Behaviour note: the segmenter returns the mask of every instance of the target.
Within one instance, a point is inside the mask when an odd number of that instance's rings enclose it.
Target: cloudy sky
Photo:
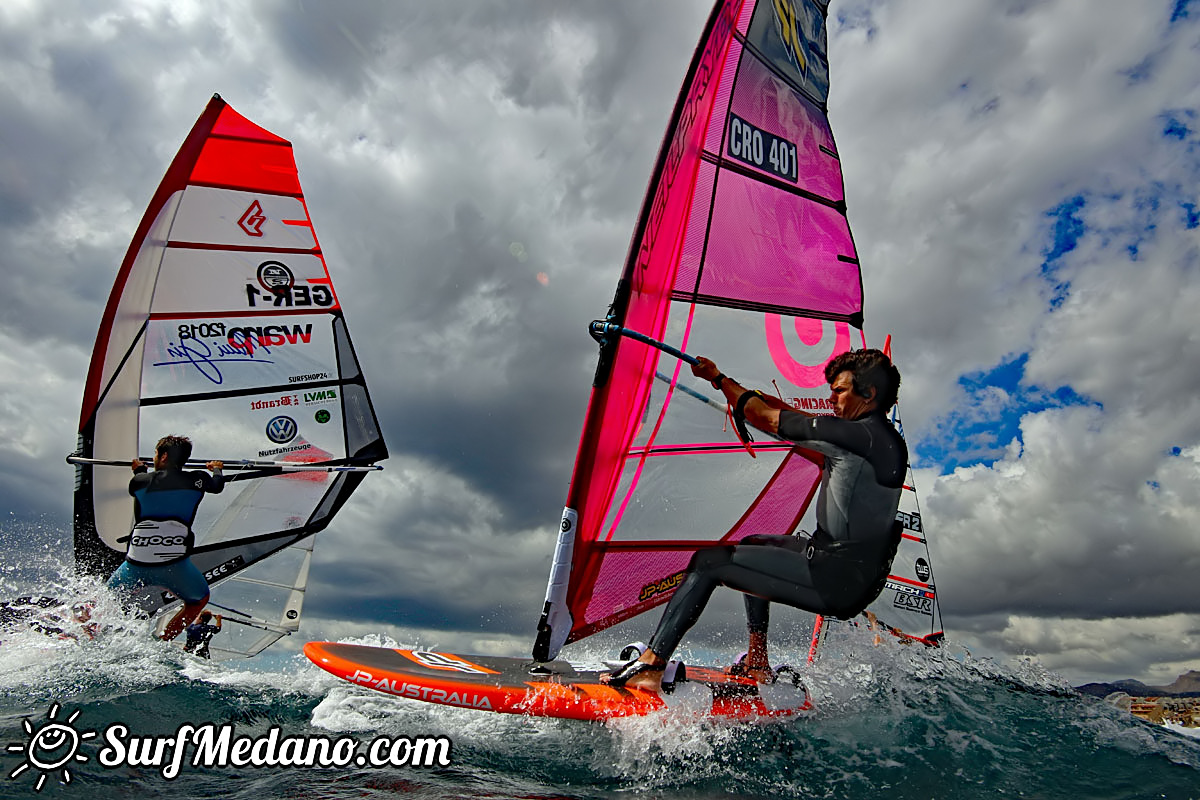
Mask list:
[[[8,540],[31,519],[66,545],[73,473],[61,457],[73,449],[83,378],[104,303],[129,240],[169,161],[214,91],[244,115],[293,142],[308,205],[348,318],[392,455],[318,543],[304,638],[380,632],[442,646],[524,653],[532,638],[596,357],[585,323],[606,311],[671,107],[709,9],[699,0],[552,2],[135,2],[9,0],[0,6],[0,248],[6,289],[0,311],[0,498]],[[868,342],[893,334],[905,418],[949,637],[984,654],[1029,655],[1072,681],[1134,677],[1163,683],[1200,664],[1200,158],[1200,4],[1183,0],[1141,2],[834,0],[830,16],[831,118],[844,167],[849,214],[863,267]],[[701,642],[730,628],[708,619],[737,606],[719,601],[695,634]],[[633,633],[647,636],[654,619],[641,619]]]

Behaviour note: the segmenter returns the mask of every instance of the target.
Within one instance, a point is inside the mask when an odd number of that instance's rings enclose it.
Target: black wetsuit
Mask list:
[[[68,632],[67,628],[74,627],[61,600],[45,596],[23,596],[10,601],[0,602],[0,630],[10,630],[15,631],[27,627],[47,636],[67,636],[75,638],[74,634]],[[78,626],[90,639],[95,635],[95,625],[85,625],[81,622]]]
[[[185,651],[192,652],[201,657],[206,658],[211,658],[209,649],[212,638],[222,629],[219,625],[214,625],[204,622],[196,622],[186,628],[186,634]]]
[[[882,590],[899,541],[896,513],[908,459],[906,444],[882,413],[876,412],[856,420],[809,416],[783,409],[780,418],[779,435],[826,456],[817,503],[817,531],[811,536],[756,534],[742,539],[739,543],[698,551],[691,562],[686,580],[671,599],[649,645],[660,657],[668,657],[698,618],[716,586],[723,585],[745,593],[749,629],[766,632],[769,600],[821,614],[847,619],[860,613]]]

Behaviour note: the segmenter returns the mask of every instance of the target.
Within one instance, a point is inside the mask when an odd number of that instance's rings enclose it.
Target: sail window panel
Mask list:
[[[197,547],[238,540],[264,533],[287,531],[301,533],[334,477],[334,473],[313,472],[287,474],[230,483],[222,493],[209,496],[201,503],[194,527]]]
[[[641,458],[639,453],[626,458],[615,495],[603,525],[600,538],[615,541],[649,541],[669,539],[717,539],[729,532],[762,490],[787,451],[767,451],[752,459],[741,447],[720,452],[684,452]],[[713,504],[713,498],[720,498],[720,504]],[[619,524],[613,531],[613,523],[619,520]]]
[[[716,445],[725,444],[736,445],[732,427],[726,424],[724,397],[706,382],[695,379],[689,371],[679,376],[679,383],[672,390],[666,381],[657,380],[653,386],[644,421],[631,446],[631,452],[641,452],[653,435],[654,447],[670,447],[675,446],[694,447],[710,443]],[[670,389],[669,404],[664,411],[663,404],[667,398]],[[697,398],[696,394],[706,399]]]
[[[190,185],[186,190],[170,232],[170,242],[278,249],[314,250],[318,246],[303,203],[294,197]]]
[[[816,490],[821,473],[818,463],[799,451],[763,454],[753,462],[741,453],[747,463],[735,468],[724,458],[696,458],[680,467],[689,457],[673,458],[667,468],[647,458],[639,480],[639,499],[630,506],[631,519],[621,526],[621,532],[651,531],[654,537],[620,536],[620,541],[644,541],[650,539],[704,539],[736,541],[754,534],[790,534],[795,532]],[[582,624],[605,627],[666,600],[681,583],[693,549],[657,549],[632,552],[606,551],[598,556],[600,560]],[[728,525],[714,517],[711,497],[721,496],[723,507],[741,509],[741,514],[728,520]],[[684,494],[678,489],[680,482],[690,485]]]
[[[604,390],[605,403],[598,408],[600,432],[597,438],[595,451],[588,468],[580,477],[587,487],[588,503],[581,512],[579,526],[585,536],[595,536],[617,483],[625,454],[640,428],[646,399],[650,389],[652,367],[657,361],[658,351],[634,340],[625,339],[620,342],[610,378]],[[651,320],[658,314],[666,315],[666,304],[647,310]]]
[[[315,255],[170,247],[165,254],[153,300],[153,312],[160,314],[196,313],[196,308],[205,308],[213,312],[289,313],[294,312],[331,311],[338,307],[323,260]]]
[[[279,598],[281,593],[290,590],[297,564],[293,564],[293,575],[289,576],[281,574],[275,566],[288,555],[287,549],[258,563],[234,577],[219,584],[223,589],[223,605],[245,612],[245,616],[263,619],[265,610],[270,609],[274,612],[280,605]],[[260,570],[264,567],[272,567],[275,575],[266,581]],[[276,580],[282,577],[287,587],[281,589]],[[236,619],[243,616],[225,614]],[[212,609],[216,613],[223,613],[218,609]],[[271,623],[278,622],[272,618]],[[250,580],[238,580],[243,578]]]
[[[794,449],[789,451],[753,502],[749,504],[745,513],[731,530],[728,539],[736,541],[755,534],[790,534],[795,532],[814,495],[821,476],[821,458],[816,454],[800,449]]]
[[[269,407],[321,405],[331,407],[336,397],[310,395],[310,383],[337,380],[337,363],[330,315],[309,315],[198,317],[152,320],[147,329],[142,374],[142,396],[149,400],[186,397],[196,394],[252,390],[261,387],[285,387],[283,392],[275,388],[254,399]]]
[[[210,651],[214,660],[253,655],[299,627],[299,621],[311,552],[311,538],[307,538],[238,573],[234,578],[222,581],[214,587],[210,609],[224,618],[221,632],[212,639]]]
[[[716,362],[721,369],[745,386],[779,397],[796,408],[817,413],[827,410],[818,400],[827,400],[830,392],[823,368],[835,356],[852,348],[864,346],[862,332],[845,322],[703,305],[698,305],[695,310],[690,337],[686,349],[693,354],[707,356]],[[679,382],[702,392],[707,384],[692,378],[686,369]],[[707,387],[709,392],[721,403],[724,397]],[[681,397],[675,403],[684,404]]]
[[[712,441],[715,430],[719,429],[724,412],[724,398],[706,382],[695,379],[686,365],[654,348],[647,348],[645,352],[655,367],[641,374],[647,380],[647,398],[641,414],[630,418],[636,425],[631,447],[639,450],[653,437],[662,442],[693,442]],[[682,350],[687,350],[689,346],[686,336],[688,332],[691,307],[689,303],[673,302],[667,306],[669,320],[660,340]],[[664,402],[673,380],[679,383],[672,391],[673,398],[666,419],[660,420],[664,413]],[[687,394],[688,390],[708,398],[708,402]],[[684,418],[671,425],[671,416],[678,417],[682,411]]]
[[[773,314],[763,314],[764,336],[772,367],[778,371],[778,377],[773,379],[772,386],[778,396],[794,408],[812,413],[833,413],[833,408],[829,403],[830,389],[825,376],[825,367],[836,356],[851,349],[865,347],[865,340],[861,330],[852,327],[849,323]]]
[[[741,60],[735,93],[726,125],[724,157],[771,177],[834,202],[844,200],[843,179],[831,128],[823,112],[751,55]]]
[[[813,313],[852,316],[862,313],[862,292],[856,253],[846,218],[832,208],[779,190],[767,184],[733,172],[722,171],[717,188],[715,205],[699,293],[713,301],[809,311]]]
[[[694,354],[708,356],[745,386],[756,388],[780,398],[794,408],[816,414],[832,413],[824,367],[836,355],[864,344],[861,331],[844,322],[731,309],[718,306],[698,305],[693,310],[688,340],[683,339],[689,304],[676,302],[672,306],[672,321],[663,337],[666,342]],[[638,453],[652,438],[656,450],[679,445],[692,446],[708,443],[736,445],[735,435],[726,418],[727,402],[723,394],[692,375],[685,364],[676,371],[677,361],[665,356],[658,363],[654,381],[630,449]],[[765,434],[753,434],[762,442],[771,441]],[[669,405],[664,410],[668,390],[671,394]]]
[[[300,196],[302,193],[291,147],[280,144],[213,138],[206,141],[190,176],[190,182],[220,187]]]
[[[221,632],[215,635],[210,643],[209,652],[211,660],[218,662],[239,658],[244,658],[255,655],[287,634],[282,632],[265,631],[258,627],[241,626],[231,620],[238,617],[214,608],[217,613],[222,613],[225,619]]]
[[[234,579],[223,581],[219,585],[232,589],[238,584],[261,587],[251,591],[264,592],[283,586],[290,590],[304,566],[310,552],[313,541],[311,537],[307,537],[299,542],[281,550],[270,558],[262,560],[251,567],[239,573]]]

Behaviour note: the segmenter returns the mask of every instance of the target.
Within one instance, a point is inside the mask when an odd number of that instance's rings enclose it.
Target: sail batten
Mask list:
[[[294,630],[307,577],[313,534],[325,528],[361,481],[364,474],[307,469],[303,465],[367,466],[388,456],[304,198],[290,143],[241,116],[215,96],[184,142],[153,197],[120,268],[99,329],[82,403],[75,499],[75,555],[80,570],[106,577],[123,559],[122,539],[132,526],[132,501],[126,491],[130,472],[109,466],[153,450],[158,437],[172,433],[190,436],[198,453],[214,453],[245,463],[274,458],[302,469],[268,468],[232,475],[225,490],[202,501],[193,529],[197,540],[193,559],[213,588],[213,602],[252,610],[259,625]],[[223,631],[222,653],[254,654],[271,642],[259,632],[249,641]],[[176,601],[162,589],[145,591],[135,599],[150,614]]]

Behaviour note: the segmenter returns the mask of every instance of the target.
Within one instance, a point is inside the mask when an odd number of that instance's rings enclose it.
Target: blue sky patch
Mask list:
[[[1181,20],[1186,19],[1190,16],[1189,11],[1189,6],[1192,0],[1176,0],[1172,12],[1169,24],[1173,25]]]
[[[1187,229],[1194,229],[1200,225],[1200,210],[1195,202],[1181,202],[1180,205],[1184,212],[1184,222]]]
[[[1164,119],[1163,136],[1167,138],[1174,138],[1183,141],[1189,137],[1192,132],[1188,124],[1179,117],[1184,116],[1194,119],[1195,112],[1191,109],[1187,109],[1182,111],[1175,111],[1167,112],[1162,115]]]
[[[938,465],[944,475],[957,468],[979,464],[990,467],[1003,456],[1011,442],[1020,439],[1019,421],[1026,414],[1057,408],[1096,404],[1093,400],[1079,394],[1067,385],[1051,390],[1022,383],[1029,354],[1024,353],[1000,363],[991,369],[968,374],[958,378],[966,399],[948,415],[937,420],[935,433],[921,442],[914,450],[915,466]]]
[[[1064,302],[1069,293],[1070,286],[1069,281],[1058,281],[1056,274],[1060,260],[1077,247],[1079,241],[1086,232],[1086,226],[1080,215],[1086,206],[1086,198],[1082,195],[1077,195],[1064,201],[1058,206],[1046,212],[1046,216],[1054,221],[1051,237],[1051,242],[1043,252],[1045,258],[1042,265],[1042,275],[1053,284],[1050,302],[1051,308],[1056,308]]]

